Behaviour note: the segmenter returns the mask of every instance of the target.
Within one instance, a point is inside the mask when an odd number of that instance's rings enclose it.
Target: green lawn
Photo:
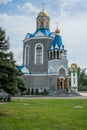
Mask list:
[[[28,99],[16,99],[12,101],[12,102],[4,104],[0,104],[0,130],[87,130],[87,100],[85,99]]]

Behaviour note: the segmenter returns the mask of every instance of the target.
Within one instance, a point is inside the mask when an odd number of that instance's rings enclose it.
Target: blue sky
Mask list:
[[[84,67],[87,66],[87,58],[86,60],[87,52],[87,0],[44,0],[0,0],[0,26],[6,29],[6,33],[10,38],[10,49],[13,51],[14,55],[15,58],[18,64],[22,64],[22,58],[23,42],[22,42],[27,32],[33,33],[36,29],[36,17],[39,12],[40,12],[41,8],[41,3],[43,3],[44,1],[45,7],[45,11],[48,12],[49,15],[51,19],[50,28],[51,31],[55,31],[57,21],[59,24],[59,28],[61,32],[62,39],[66,49],[68,50],[68,56],[69,64],[74,62],[78,64],[78,66]]]

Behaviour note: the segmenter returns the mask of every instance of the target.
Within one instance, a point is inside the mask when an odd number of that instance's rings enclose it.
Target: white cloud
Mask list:
[[[35,27],[34,18],[31,16],[27,16],[21,15],[23,16],[17,15],[13,16],[6,14],[0,14],[0,25],[3,27],[12,34],[16,34],[14,35],[19,34],[20,36],[20,34],[24,35],[22,34],[29,32],[33,32]],[[16,38],[15,39],[16,41]],[[23,41],[23,38],[22,39]]]
[[[82,0],[60,0],[61,5],[63,8],[67,8],[72,6],[76,4]]]
[[[78,65],[80,66],[87,65],[87,62],[85,56],[86,58],[87,52],[87,35],[86,37],[87,33],[87,25],[86,27],[87,19],[87,15],[86,13],[82,13],[73,17],[72,16],[67,18],[67,20],[63,21],[60,23],[61,31],[62,36],[64,44],[65,44],[65,48],[68,49],[68,57],[70,61],[77,62]]]
[[[18,5],[18,7],[17,5],[18,9],[23,10],[26,14],[30,15],[30,13],[33,14],[35,14],[39,12],[39,9],[35,7],[32,3],[28,2],[27,2],[22,6]]]
[[[61,0],[61,3],[69,6],[74,4],[82,0]]]
[[[80,0],[60,0],[60,12],[61,16],[66,16],[70,14],[71,16],[72,14],[71,15],[72,11],[75,11],[75,4],[76,5],[80,2],[82,1]],[[77,8],[78,8],[78,7],[77,6]],[[75,13],[76,13],[77,12],[75,12]]]
[[[0,4],[7,4],[8,2],[12,2],[12,0],[0,0]]]

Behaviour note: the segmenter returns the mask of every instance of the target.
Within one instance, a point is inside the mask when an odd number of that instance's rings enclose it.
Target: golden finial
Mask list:
[[[43,2],[42,4],[42,11],[44,11],[44,8],[45,4]]]
[[[57,26],[57,30],[58,28],[58,22],[56,24]]]

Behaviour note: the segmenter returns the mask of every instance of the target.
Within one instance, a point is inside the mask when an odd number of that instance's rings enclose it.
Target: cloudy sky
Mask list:
[[[45,7],[45,11],[48,12],[49,15],[51,19],[51,23],[50,28],[51,31],[55,31],[57,22],[60,24],[58,25],[61,32],[62,39],[66,49],[68,50],[68,56],[69,64],[74,62],[75,63],[82,67],[87,66],[87,0],[42,0],[0,0],[0,26],[6,29],[6,33],[10,38],[10,49],[13,51],[15,59],[17,62],[17,64],[21,65],[22,63],[22,58],[23,40],[28,32],[33,34],[36,28],[36,19],[37,15],[41,10],[41,5],[44,1]]]

